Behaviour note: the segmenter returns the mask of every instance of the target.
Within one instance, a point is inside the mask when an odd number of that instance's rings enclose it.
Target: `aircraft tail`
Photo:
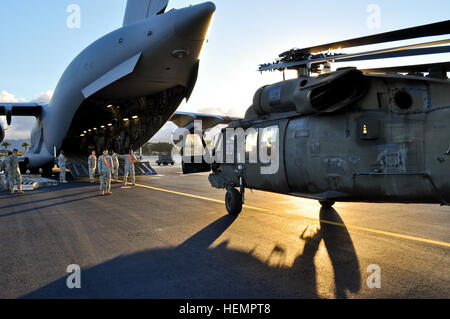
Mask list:
[[[164,13],[167,7],[169,0],[128,0],[124,19],[123,26],[129,25],[152,16]]]

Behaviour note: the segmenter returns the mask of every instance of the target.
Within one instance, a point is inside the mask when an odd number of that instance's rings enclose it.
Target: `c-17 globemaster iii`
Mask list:
[[[14,116],[36,116],[36,122],[31,134],[31,148],[22,159],[21,169],[30,168],[33,172],[41,168],[46,172],[51,172],[54,156],[62,148],[69,158],[81,157],[85,158],[94,150],[100,151],[105,148],[111,148],[120,153],[128,152],[130,148],[137,149],[151,138],[174,114],[184,98],[189,99],[196,83],[199,67],[199,57],[215,8],[212,2],[191,6],[182,9],[166,11],[168,0],[128,0],[123,26],[97,40],[81,52],[67,68],[60,79],[49,104],[43,105],[32,103],[0,103],[0,115],[6,115],[8,126]],[[0,126],[0,140],[4,139],[4,129]],[[186,114],[176,114],[178,119]],[[194,113],[185,116],[196,117]]]

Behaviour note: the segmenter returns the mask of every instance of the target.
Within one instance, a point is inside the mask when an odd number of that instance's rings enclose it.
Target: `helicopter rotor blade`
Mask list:
[[[421,55],[437,54],[446,53],[450,52],[450,46],[441,46],[437,47],[423,48],[412,49],[408,49],[399,51],[383,53],[377,54],[372,56],[356,57],[343,59],[338,62],[349,62],[365,60],[383,59],[390,58],[405,57]]]
[[[436,70],[446,72],[450,71],[450,62],[439,62],[437,63],[422,64],[414,65],[398,66],[390,67],[386,67],[366,69],[360,70],[365,73],[400,73],[423,72],[428,72]]]
[[[291,55],[311,54],[331,50],[376,44],[397,41],[433,36],[444,35],[450,33],[450,20],[409,28],[372,35],[341,41],[306,48],[300,49],[294,49],[280,54],[281,58]]]
[[[292,62],[285,62],[281,61],[277,63],[260,65],[259,71],[281,70],[315,64],[325,63],[329,61],[342,62],[351,60],[356,61],[375,59],[391,54],[397,57],[417,55],[422,55],[421,50],[410,52],[408,52],[414,49],[423,49],[427,48],[429,50],[422,50],[428,54],[432,54],[433,50],[430,49],[436,49],[436,53],[450,52],[448,50],[449,46],[433,48],[428,48],[426,47],[441,45],[450,43],[450,39],[444,39],[446,40],[441,40],[423,43],[409,45],[365,52],[350,54],[326,55],[323,57],[306,59]]]

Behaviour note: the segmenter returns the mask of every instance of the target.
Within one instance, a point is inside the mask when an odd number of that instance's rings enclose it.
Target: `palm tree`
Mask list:
[[[12,145],[10,142],[6,141],[5,141],[0,145],[3,146],[5,149],[6,151],[8,147]]]
[[[22,143],[21,147],[25,148],[24,149],[24,155],[27,151],[27,150],[30,146],[31,145],[27,142],[23,142],[25,143]]]

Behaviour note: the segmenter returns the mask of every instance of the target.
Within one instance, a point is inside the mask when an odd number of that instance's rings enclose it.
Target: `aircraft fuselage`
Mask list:
[[[118,29],[97,40],[79,54],[67,68],[61,78],[48,105],[43,110],[32,131],[32,148],[27,155],[29,167],[40,167],[53,160],[54,150],[64,149],[68,155],[86,155],[92,149],[114,148],[118,152],[127,152],[129,148],[137,148],[150,139],[165,123],[176,110],[183,99],[189,97],[196,82],[200,52],[215,8],[214,4],[210,2],[164,13]]]

